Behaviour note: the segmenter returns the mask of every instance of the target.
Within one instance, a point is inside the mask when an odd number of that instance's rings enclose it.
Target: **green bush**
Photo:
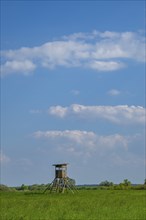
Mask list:
[[[7,185],[0,184],[0,191],[7,192],[16,191],[15,188],[6,186]]]

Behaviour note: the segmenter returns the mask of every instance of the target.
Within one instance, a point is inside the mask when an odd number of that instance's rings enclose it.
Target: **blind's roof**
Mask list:
[[[63,163],[65,164],[53,164],[53,166],[58,167],[64,167],[68,165],[68,163]]]

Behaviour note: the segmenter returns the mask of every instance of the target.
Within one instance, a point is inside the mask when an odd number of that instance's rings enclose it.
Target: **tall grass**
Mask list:
[[[74,194],[69,193],[67,194],[53,194],[45,193],[47,194],[35,193],[13,192],[5,192],[1,193],[1,220],[146,220],[146,191],[128,190],[81,190]]]

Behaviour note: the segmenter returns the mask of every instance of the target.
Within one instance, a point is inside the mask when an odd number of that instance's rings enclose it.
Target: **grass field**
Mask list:
[[[70,193],[66,194],[50,194],[48,193],[44,194],[27,192],[1,192],[1,220],[146,220],[146,190],[81,190],[73,194]]]

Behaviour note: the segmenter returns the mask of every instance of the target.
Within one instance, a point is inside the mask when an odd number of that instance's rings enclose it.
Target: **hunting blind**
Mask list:
[[[55,177],[51,184],[49,186],[45,191],[49,188],[51,194],[51,192],[52,192],[65,193],[63,192],[70,190],[73,194],[75,189],[76,190],[74,183],[73,185],[73,180],[68,177],[67,174],[67,165],[69,164],[65,163],[63,164],[53,164],[53,165],[55,168]]]

